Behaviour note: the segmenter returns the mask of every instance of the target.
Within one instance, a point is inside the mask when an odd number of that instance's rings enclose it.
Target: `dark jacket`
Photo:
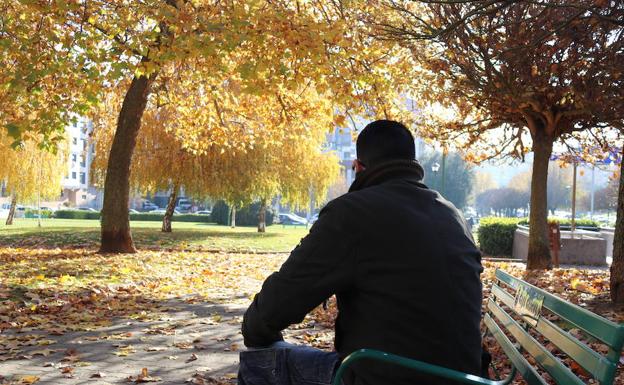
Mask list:
[[[480,371],[481,340],[479,329],[482,295],[480,254],[459,211],[436,192],[422,184],[423,170],[417,162],[397,161],[367,170],[358,175],[349,192],[327,204],[308,234],[293,251],[280,270],[267,278],[245,315],[242,329],[246,345],[250,347],[266,346],[282,338],[280,331],[291,324],[301,322],[306,314],[332,295],[336,294],[339,312],[336,324],[335,348],[342,358],[360,348],[377,349],[478,375]],[[412,372],[366,362],[356,366],[345,378],[346,384],[369,385],[394,384],[441,384],[447,382],[418,377]]]

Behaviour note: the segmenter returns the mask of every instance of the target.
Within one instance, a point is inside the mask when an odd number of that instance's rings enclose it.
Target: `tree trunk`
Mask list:
[[[624,304],[624,160],[623,158],[620,167],[620,178],[618,198],[616,224],[615,226],[613,250],[613,258],[610,270],[610,286],[611,298],[614,304]]]
[[[6,222],[5,224],[8,225],[12,225],[15,213],[16,208],[17,196],[15,195],[12,196],[11,204]]]
[[[548,219],[547,196],[547,187],[548,167],[553,145],[553,141],[545,135],[534,135],[533,142],[533,148],[534,156],[531,186],[529,228],[529,239],[527,263],[527,269],[531,270],[540,269],[548,269],[552,268],[549,244],[547,217]]]
[[[168,202],[167,208],[163,218],[162,226],[161,231],[164,232],[171,232],[172,228],[171,224],[172,218],[175,208],[177,195],[178,193],[179,186],[176,182],[173,186],[172,192],[169,197]]]
[[[124,99],[118,118],[116,130],[109,156],[104,189],[103,208],[101,212],[101,244],[99,252],[104,253],[132,253],[136,252],[131,235],[129,221],[129,184],[131,160],[136,143],[136,139],[141,125],[141,121],[147,102],[151,84],[156,76],[152,75],[151,77],[142,76],[134,77]]]
[[[230,224],[231,228],[235,228],[236,226],[236,206],[232,206],[230,213],[231,217],[230,218]]]
[[[258,217],[258,232],[263,233],[267,232],[266,231],[266,218],[267,200],[262,198],[261,202]]]

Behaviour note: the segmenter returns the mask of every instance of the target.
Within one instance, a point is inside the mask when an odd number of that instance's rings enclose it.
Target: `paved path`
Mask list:
[[[168,312],[166,317],[158,321],[144,322],[125,319],[117,319],[112,326],[94,331],[69,333],[59,336],[39,334],[35,331],[19,334],[3,334],[7,338],[23,338],[34,346],[20,347],[22,358],[0,362],[0,384],[26,384],[35,376],[39,378],[36,384],[46,385],[105,384],[128,384],[146,368],[149,376],[162,378],[156,384],[183,384],[195,375],[194,384],[213,384],[209,377],[234,383],[238,364],[238,350],[243,348],[240,324],[244,308],[238,305],[170,303],[177,310]]]

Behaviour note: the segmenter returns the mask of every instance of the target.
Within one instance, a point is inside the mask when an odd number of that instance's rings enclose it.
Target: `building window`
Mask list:
[[[86,165],[85,161],[85,157],[86,156],[82,155],[80,157],[80,165],[81,167],[85,167]]]
[[[76,154],[72,154],[72,162],[73,162],[75,163],[77,159],[77,155]]]
[[[73,145],[77,145],[77,138],[75,137],[73,137],[72,140]]]
[[[87,199],[87,195],[83,194],[82,197],[83,200],[86,200]]]
[[[86,184],[86,174],[83,172],[81,172],[80,175],[80,183],[82,184]]]

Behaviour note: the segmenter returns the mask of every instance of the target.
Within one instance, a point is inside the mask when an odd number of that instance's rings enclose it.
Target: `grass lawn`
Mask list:
[[[205,250],[283,252],[289,251],[307,234],[308,228],[276,225],[268,227],[266,233],[258,233],[254,227],[241,227],[233,228],[204,223],[173,222],[173,233],[160,232],[161,222],[153,221],[131,221],[133,237],[138,248],[145,249]],[[41,228],[37,227],[37,219],[16,219],[13,225],[7,227],[2,220],[0,224],[0,246],[30,248],[96,248],[99,244],[100,229],[98,220],[50,219],[43,219]]]

